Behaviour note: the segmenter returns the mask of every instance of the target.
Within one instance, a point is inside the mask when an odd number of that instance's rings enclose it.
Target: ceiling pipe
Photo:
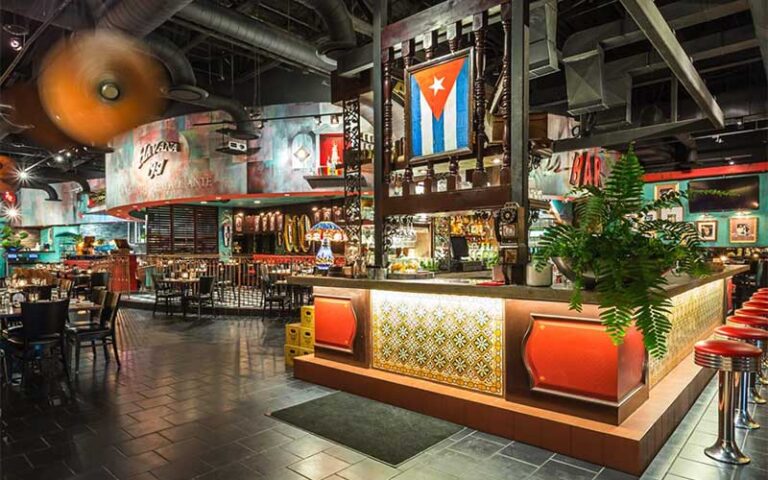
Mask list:
[[[720,128],[724,127],[724,114],[694,66],[690,58],[682,47],[656,5],[651,2],[642,0],[619,0],[675,75],[680,83],[699,106],[707,117],[715,127]]]
[[[21,187],[20,186],[20,190],[24,189],[28,189],[41,190],[47,193],[48,195],[47,201],[55,202],[59,202],[60,200],[58,193],[54,187],[49,184],[41,182],[35,181],[27,184]]]
[[[50,168],[43,169],[39,169],[35,170],[34,175],[37,180],[38,181],[46,183],[54,183],[73,182],[78,184],[81,188],[82,192],[87,193],[91,191],[90,185],[87,179],[79,175],[69,172],[65,172]]]
[[[196,80],[192,66],[188,59],[174,43],[162,37],[155,35],[151,35],[145,40],[151,52],[165,67],[168,72],[172,85],[169,89],[169,97],[183,103],[200,106],[212,110],[223,110],[231,116],[235,126],[230,135],[235,138],[247,140],[258,138],[254,123],[243,104],[234,99],[211,95],[203,89],[196,87]]]
[[[335,60],[343,51],[356,47],[356,37],[352,17],[346,6],[344,0],[299,0],[299,2],[312,9],[319,15],[326,25],[329,37],[318,46],[318,54],[327,56]]]
[[[96,26],[100,28],[120,30],[131,35],[142,38],[152,32],[178,12],[192,2],[192,0],[122,0],[113,3],[99,19]]]
[[[246,43],[257,49],[268,52],[273,55],[303,66],[313,71],[327,75],[336,68],[336,62],[331,60],[325,60],[319,57],[314,46],[287,33],[235,11],[225,8],[206,0],[197,0],[178,12],[176,16],[182,19],[196,24],[210,30]]]
[[[764,67],[766,74],[766,78],[768,78],[768,2],[765,0],[749,0],[756,37],[758,41]]]

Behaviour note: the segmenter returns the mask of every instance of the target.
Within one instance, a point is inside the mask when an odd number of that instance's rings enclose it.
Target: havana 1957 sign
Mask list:
[[[153,179],[163,174],[168,161],[168,159],[157,155],[163,153],[177,153],[181,151],[181,146],[180,142],[172,141],[158,141],[158,142],[147,144],[141,147],[138,165],[138,169],[142,169],[148,162],[150,167],[146,170],[149,178]]]

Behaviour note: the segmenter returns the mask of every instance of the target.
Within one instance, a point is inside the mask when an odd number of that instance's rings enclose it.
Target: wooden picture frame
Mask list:
[[[684,221],[684,212],[682,207],[678,206],[679,207],[663,208],[660,211],[660,220],[666,220],[672,222],[680,222]]]
[[[663,194],[670,191],[679,191],[679,183],[667,183],[663,184],[656,184],[654,187],[654,200],[658,200],[661,196]]]
[[[697,232],[701,240],[705,242],[717,242],[717,236],[718,220],[702,220],[700,221],[696,221],[695,224]]]
[[[407,162],[448,157],[455,155],[474,152],[474,79],[475,75],[474,56],[474,48],[470,47],[462,50],[411,66],[406,70],[405,81],[405,121],[405,156]],[[464,75],[463,67],[448,90],[449,96],[456,88],[455,101],[456,106],[454,117],[457,123],[466,120],[466,126],[458,125],[451,127],[443,122],[449,121],[447,112],[440,108],[440,117],[431,123],[431,127],[425,127],[419,131],[431,130],[434,125],[442,120],[443,132],[447,132],[449,128],[456,128],[456,132],[462,132],[456,139],[457,148],[447,148],[444,142],[441,150],[435,151],[434,144],[438,142],[433,131],[432,137],[433,144],[428,147],[425,139],[429,135],[414,135],[415,113],[424,111],[421,107],[430,105],[426,100],[422,101],[421,87],[418,81],[420,73],[448,64],[465,57],[467,63],[466,84],[462,86],[462,90],[466,87],[466,94],[459,94],[459,85]],[[445,82],[445,77],[436,76],[433,84],[435,88],[432,93],[437,96],[442,90],[441,77]],[[449,102],[447,98],[444,102],[437,102],[444,106]],[[466,112],[461,108],[466,101]],[[419,115],[419,126],[423,117]],[[463,141],[463,135],[466,135],[466,142]],[[434,119],[434,114],[428,118]]]
[[[756,243],[758,239],[758,217],[731,217],[729,220],[729,241],[732,243]]]

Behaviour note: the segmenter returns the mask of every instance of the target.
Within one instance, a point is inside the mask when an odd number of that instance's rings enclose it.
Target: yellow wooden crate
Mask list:
[[[300,341],[301,323],[290,323],[285,326],[285,345],[300,346]]]
[[[313,349],[299,348],[299,354],[296,356],[300,356],[314,353]]]
[[[299,347],[291,345],[285,345],[284,350],[285,362],[287,366],[294,366],[294,357],[301,355],[301,350]]]
[[[301,327],[300,332],[299,347],[306,349],[314,349],[314,344],[315,342],[313,329]]]
[[[314,306],[301,306],[301,326],[305,328],[309,328],[314,329],[315,317]]]

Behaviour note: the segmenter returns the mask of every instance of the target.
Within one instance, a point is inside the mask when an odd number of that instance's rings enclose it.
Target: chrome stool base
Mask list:
[[[729,444],[723,441],[705,449],[705,454],[709,457],[717,461],[731,464],[742,465],[749,463],[751,459],[742,453],[739,448],[734,445],[736,444]]]
[[[748,411],[744,410],[736,410],[734,418],[734,426],[740,429],[755,430],[760,428],[760,424],[755,421],[751,416]]]
[[[752,387],[750,393],[750,402],[759,405],[763,405],[767,403],[768,403],[768,399],[767,401],[761,394],[758,387]]]

